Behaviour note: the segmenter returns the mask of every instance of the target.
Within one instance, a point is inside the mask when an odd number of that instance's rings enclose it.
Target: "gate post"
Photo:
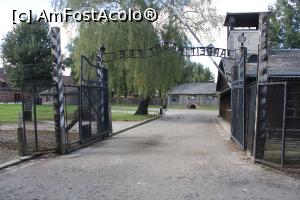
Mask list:
[[[268,67],[268,43],[269,21],[269,13],[261,13],[259,16],[259,39],[258,58],[257,75],[257,79],[256,106],[255,122],[254,141],[253,149],[254,161],[258,156],[261,160],[263,158],[264,154],[265,138],[260,135],[262,129],[266,128],[266,117],[267,89],[267,85],[260,86],[260,83],[267,83]],[[258,151],[258,147],[259,149],[261,151]]]
[[[105,48],[102,44],[101,46],[98,50],[96,56],[98,57],[96,58],[97,72],[98,80],[100,84],[100,86],[105,87],[107,87],[107,92],[106,96],[103,92],[103,90],[101,90],[101,98],[100,102],[102,111],[101,110],[102,115],[100,120],[108,123],[105,125],[109,127],[105,127],[108,131],[107,135],[112,132],[112,122],[111,111],[111,107],[109,99],[110,94],[108,88],[108,71],[105,75],[103,70],[105,67],[103,57],[104,56]],[[104,106],[106,106],[107,104],[107,111],[108,116],[105,116],[104,110]],[[108,117],[108,119],[105,119],[105,117]]]
[[[66,139],[65,135],[64,102],[64,90],[63,86],[62,67],[61,44],[60,28],[58,27],[51,27],[51,44],[52,66],[52,79],[54,83],[55,87],[55,89],[53,89],[53,98],[54,110],[55,130],[56,138],[58,146],[58,148],[61,154],[65,154],[66,152]]]

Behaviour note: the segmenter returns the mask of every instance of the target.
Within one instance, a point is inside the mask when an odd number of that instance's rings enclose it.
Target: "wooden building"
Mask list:
[[[4,103],[13,102],[20,102],[21,100],[22,95],[21,91],[15,88],[13,88],[10,82],[6,72],[4,68],[0,68],[0,102],[6,102]]]
[[[79,88],[80,87],[76,86],[74,79],[70,76],[63,76],[64,85],[65,103],[71,105],[77,105],[79,101]],[[49,88],[49,89],[44,90],[39,93],[39,96],[42,100],[42,104],[52,104],[53,102],[53,88]]]
[[[168,105],[183,105],[188,107],[186,108],[196,108],[200,105],[218,105],[218,100],[216,96],[216,84],[214,83],[186,83],[174,87],[169,90],[166,94],[167,94],[167,99]]]
[[[268,60],[268,72],[267,81],[264,83],[256,84],[259,62],[258,46],[260,42],[260,33],[259,20],[261,13],[228,13],[226,17],[224,25],[227,26],[228,34],[227,49],[236,50],[238,55],[241,44],[238,41],[238,37],[243,34],[246,38],[244,45],[247,48],[245,85],[243,89],[244,93],[239,93],[245,100],[243,104],[239,102],[232,102],[236,94],[232,93],[233,89],[232,84],[232,70],[238,61],[233,61],[226,59],[222,59],[219,65],[226,77],[224,78],[219,72],[216,89],[219,95],[220,101],[219,116],[230,124],[232,137],[237,143],[258,161],[277,166],[300,166],[300,61],[300,49],[272,49],[270,44],[267,52]],[[243,117],[239,120],[231,120],[234,115],[233,110],[237,111],[236,106],[244,106],[241,110]],[[262,90],[266,90],[266,99],[261,99],[256,89]],[[265,100],[264,107],[257,103]],[[240,136],[238,139],[236,135]]]

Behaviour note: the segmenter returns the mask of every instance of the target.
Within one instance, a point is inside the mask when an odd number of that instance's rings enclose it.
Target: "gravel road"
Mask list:
[[[142,126],[123,133],[111,139],[97,143],[89,147],[68,155],[46,158],[42,158],[0,171],[0,200],[17,199],[27,200],[40,199],[56,199],[60,200],[93,199],[97,200],[114,199],[125,199],[136,200],[147,199],[151,200],[190,199],[224,199],[293,200],[300,199],[300,180],[284,173],[251,162],[242,152],[236,149],[232,142],[223,137],[222,130],[215,122],[216,112],[212,111],[191,111],[183,110],[174,112],[170,110],[168,116]]]
[[[16,124],[10,124],[2,125],[2,127],[0,123],[0,164],[17,159],[22,157],[18,155],[17,136],[16,130],[18,125]],[[48,122],[48,121],[38,125],[40,128],[43,124],[43,131],[38,131],[39,137],[39,147],[41,147],[41,141],[44,147],[55,146],[55,139],[53,122]],[[114,132],[122,130],[140,123],[140,121],[113,121],[112,124]],[[73,135],[74,140],[78,140],[78,132],[75,128],[71,130],[70,139]],[[30,135],[27,131],[27,140],[33,145],[34,139],[33,130]],[[45,131],[49,129],[51,131]]]

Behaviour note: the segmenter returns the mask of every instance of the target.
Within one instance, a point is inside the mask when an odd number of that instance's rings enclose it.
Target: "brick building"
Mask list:
[[[4,68],[0,68],[0,102],[17,102],[21,101],[21,94],[20,90],[12,88],[12,87],[10,83],[6,72]]]

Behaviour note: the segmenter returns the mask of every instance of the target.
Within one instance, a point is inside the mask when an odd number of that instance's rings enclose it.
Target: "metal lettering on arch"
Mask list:
[[[174,53],[183,56],[209,56],[218,57],[235,60],[236,54],[235,50],[231,50],[227,49],[213,47],[207,46],[209,47],[184,47],[178,44],[171,42],[162,42],[150,48],[140,49],[133,49],[123,50],[107,53],[103,53],[103,58],[102,62],[109,62],[114,61],[119,59],[132,58],[148,58],[153,56],[158,55],[163,51],[166,51]]]

